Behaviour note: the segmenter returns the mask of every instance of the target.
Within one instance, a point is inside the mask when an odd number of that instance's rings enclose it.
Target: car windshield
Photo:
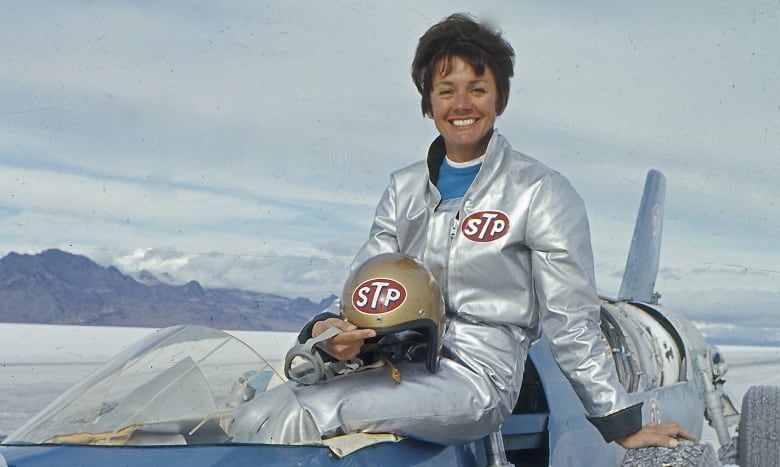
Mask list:
[[[230,441],[227,430],[237,406],[270,388],[280,386],[276,390],[289,395],[288,407],[298,403],[292,391],[287,389],[283,380],[270,364],[242,341],[224,332],[207,327],[187,325],[163,329],[129,347],[102,367],[74,386],[5,440],[4,444],[72,444],[119,445],[219,444]],[[320,444],[320,439],[305,440],[305,444]]]

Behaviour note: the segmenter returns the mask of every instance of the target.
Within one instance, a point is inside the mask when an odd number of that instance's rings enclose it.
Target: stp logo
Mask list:
[[[371,314],[380,314],[388,312],[398,307],[405,301],[407,294],[406,290],[403,285],[393,279],[380,278],[368,280],[360,284],[354,291],[352,295],[352,302],[354,307],[361,312]]]
[[[506,214],[500,211],[481,211],[470,214],[463,222],[461,229],[464,236],[473,241],[478,242],[490,242],[499,239],[509,232],[509,220]]]

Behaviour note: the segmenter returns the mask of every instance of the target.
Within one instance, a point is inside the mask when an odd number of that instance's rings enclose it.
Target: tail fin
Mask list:
[[[634,300],[649,303],[657,303],[658,296],[654,290],[657,275],[659,266],[666,184],[666,178],[662,173],[656,170],[650,170],[647,176],[630,249],[619,294],[619,300]]]

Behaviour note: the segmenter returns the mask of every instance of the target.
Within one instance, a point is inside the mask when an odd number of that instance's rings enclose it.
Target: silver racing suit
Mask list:
[[[589,418],[609,442],[641,429],[641,405],[632,405],[617,377],[608,348],[601,337],[588,222],[582,200],[564,177],[533,159],[513,150],[505,139],[494,130],[480,170],[463,198],[443,202],[435,185],[445,152],[442,137],[432,143],[427,161],[414,164],[392,174],[391,181],[379,203],[368,240],[356,256],[354,265],[382,252],[402,252],[419,259],[435,274],[444,295],[448,315],[440,371],[432,375],[420,364],[405,365],[402,384],[395,386],[373,369],[315,386],[294,388],[302,406],[323,436],[356,431],[393,432],[447,445],[475,439],[496,430],[511,413],[517,398],[529,345],[544,331],[554,356],[580,398]],[[267,423],[269,429],[289,431],[290,420],[299,423],[305,416],[278,417],[279,428]],[[242,432],[255,430],[255,426],[241,430],[237,423],[233,435],[241,442]],[[311,324],[302,331],[301,340],[310,335]],[[269,419],[267,415],[252,413],[247,417]],[[246,440],[259,440],[257,432]]]

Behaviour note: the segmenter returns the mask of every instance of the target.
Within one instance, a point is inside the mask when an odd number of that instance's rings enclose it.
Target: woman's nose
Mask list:
[[[469,95],[465,92],[458,92],[455,96],[454,108],[457,110],[470,110],[471,106],[471,100]]]

